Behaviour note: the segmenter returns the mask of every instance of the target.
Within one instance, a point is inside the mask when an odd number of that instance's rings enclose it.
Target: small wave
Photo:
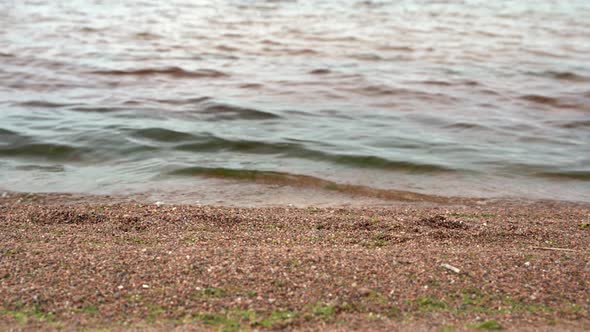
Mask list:
[[[385,46],[381,46],[377,47],[378,50],[385,51],[393,51],[398,52],[411,53],[415,51],[415,49],[411,47],[407,46],[401,46],[383,45]]]
[[[590,120],[581,120],[577,121],[563,122],[557,123],[553,122],[549,123],[552,124],[556,126],[557,127],[568,129],[573,129],[590,128]]]
[[[211,136],[206,139],[199,142],[188,143],[176,146],[175,148],[182,151],[199,152],[231,151],[236,152],[246,152],[256,154],[280,154],[295,148],[294,144],[284,143],[269,143],[243,140],[237,141],[229,140],[213,136]]]
[[[359,89],[355,89],[354,91],[359,92],[366,95],[373,96],[382,96],[399,95],[404,93],[404,89],[399,89],[388,87],[384,85],[369,85],[371,86],[366,86]]]
[[[132,133],[133,136],[138,137],[145,138],[156,141],[163,142],[175,142],[186,141],[195,139],[195,136],[187,133],[182,132],[164,128],[154,128],[146,128],[135,130]]]
[[[444,86],[450,86],[454,85],[450,82],[446,81],[430,80],[425,80],[427,81],[420,81],[419,83],[427,85]]]
[[[16,167],[17,170],[30,171],[40,171],[56,173],[60,172],[64,172],[65,170],[64,166],[60,165],[24,165],[20,166]]]
[[[319,68],[321,69],[316,69],[309,72],[309,74],[316,75],[322,75],[329,74],[332,72],[328,69],[327,69]]]
[[[526,101],[562,109],[572,109],[584,111],[590,111],[590,108],[588,104],[584,99],[584,97],[580,98],[574,97],[552,97],[540,95],[536,95],[527,95],[520,97],[522,99]]]
[[[30,141],[30,137],[23,136],[18,133],[17,132],[6,129],[0,128],[0,149],[2,149],[2,146],[10,146],[16,144],[25,142]]]
[[[341,155],[323,154],[324,158],[338,164],[344,164],[359,167],[363,167],[385,169],[391,170],[423,173],[434,172],[449,172],[453,170],[439,165],[418,163],[407,161],[394,161],[380,157],[372,156],[346,155]]]
[[[264,85],[259,83],[246,83],[239,85],[240,88],[245,89],[259,89],[264,87]]]
[[[87,27],[83,27],[78,31],[85,33],[95,33],[101,31],[102,29],[91,27],[85,26]]]
[[[201,113],[211,114],[214,117],[210,120],[258,120],[277,119],[281,117],[269,112],[258,110],[251,108],[242,107],[225,104],[219,104],[215,103],[210,105],[199,111]]]
[[[281,53],[285,53],[291,55],[314,55],[319,54],[318,51],[316,51],[312,49],[281,49],[280,51]]]
[[[180,78],[220,78],[230,76],[227,74],[220,71],[209,69],[204,69],[193,71],[186,70],[179,67],[168,67],[166,68],[150,68],[131,70],[102,70],[92,71],[93,74],[113,76],[137,76],[141,77],[144,76],[165,75]]]
[[[279,172],[255,170],[222,168],[194,167],[178,168],[168,173],[168,175],[177,176],[199,176],[248,181],[260,183],[306,187],[338,192],[354,196],[359,196],[372,197],[386,200],[403,201],[410,201],[414,202],[418,201],[448,203],[464,201],[470,200],[460,198],[429,195],[406,191],[378,189],[366,186],[345,184],[341,184],[331,181],[311,176]]]
[[[82,152],[80,149],[69,145],[45,143],[32,143],[30,144],[24,144],[0,147],[0,156],[9,157],[23,157],[38,158],[50,160],[68,160],[70,161],[79,159]]]
[[[360,53],[356,54],[351,54],[350,57],[357,60],[364,61],[381,61],[385,60],[383,57],[377,54],[371,53]]]
[[[236,47],[231,46],[222,44],[215,47],[216,50],[224,52],[236,52],[240,51],[240,49]]]
[[[549,71],[544,73],[545,76],[548,76],[555,79],[573,82],[586,82],[590,81],[590,77],[581,76],[581,75],[575,73],[569,72],[561,72]]]
[[[334,154],[307,148],[300,144],[292,143],[275,143],[243,140],[237,141],[212,136],[207,139],[199,142],[188,143],[176,146],[176,149],[184,151],[199,152],[230,151],[235,152],[257,154],[274,154],[292,158],[297,158],[328,162],[341,165],[345,165],[363,168],[369,168],[419,173],[440,172],[451,172],[454,170],[444,166],[432,164],[426,164],[407,161],[395,161],[376,156],[356,155]]]
[[[575,180],[590,181],[590,171],[565,171],[561,172],[539,172],[534,174],[535,176],[542,177],[560,179],[566,179]]]
[[[582,75],[581,74],[569,71],[558,71],[550,70],[548,71],[540,71],[542,72],[534,71],[525,71],[524,74],[539,77],[544,77],[559,80],[571,82],[586,82],[590,81],[590,77]]]
[[[189,105],[200,104],[207,101],[211,100],[213,98],[206,96],[202,96],[204,97],[185,98],[171,99],[154,99],[149,101],[151,101],[162,104],[177,105]]]
[[[77,107],[72,107],[68,108],[69,110],[77,112],[99,113],[106,113],[117,112],[126,110],[125,108],[115,107],[106,107],[84,106],[79,106]]]
[[[0,137],[5,136],[17,136],[18,134],[16,132],[6,129],[0,128]]]
[[[34,101],[29,101],[17,103],[16,105],[23,107],[40,108],[58,108],[72,106],[72,104],[57,103],[46,101],[40,101],[32,100]]]
[[[488,130],[489,128],[485,126],[478,124],[474,123],[462,122],[458,122],[453,124],[452,124],[445,127],[445,128],[454,129],[471,129],[484,130]]]
[[[560,106],[560,102],[558,98],[551,97],[540,95],[536,95],[532,94],[530,95],[525,95],[520,97],[521,99],[532,102],[540,104],[555,106]]]
[[[276,41],[268,39],[264,39],[259,42],[260,44],[271,45],[284,45],[283,43]]]
[[[134,37],[141,40],[150,40],[161,39],[162,37],[163,36],[154,33],[148,32],[141,32],[135,34]]]
[[[478,82],[469,80],[463,81],[451,82],[447,81],[435,80],[424,80],[426,81],[421,81],[415,82],[426,85],[443,86],[477,86],[482,85]]]
[[[413,90],[404,88],[399,88],[391,87],[384,85],[370,85],[361,88],[355,89],[349,89],[349,91],[372,97],[377,97],[398,96],[401,98],[418,98],[422,100],[434,100],[438,102],[455,102],[459,99],[447,94],[442,93],[426,92],[417,90]]]

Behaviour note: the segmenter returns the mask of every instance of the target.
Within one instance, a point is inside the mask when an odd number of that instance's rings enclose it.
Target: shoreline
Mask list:
[[[153,330],[175,329],[194,330],[286,329],[291,330],[458,330],[503,328],[510,330],[586,330],[590,328],[590,249],[590,203],[506,200],[452,204],[392,202],[390,207],[316,207],[298,208],[287,206],[255,208],[142,203],[110,196],[10,193],[0,198],[0,251],[0,327],[8,329],[94,329],[123,330],[131,328]]]

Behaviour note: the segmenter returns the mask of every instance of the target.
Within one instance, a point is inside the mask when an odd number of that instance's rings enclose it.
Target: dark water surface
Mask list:
[[[262,182],[280,188],[290,184],[328,188],[344,184],[380,190],[400,190],[434,195],[543,198],[590,201],[590,1],[483,1],[420,0],[404,1],[312,0],[286,1],[223,0],[119,1],[63,0],[12,1],[0,1],[0,187],[7,190],[112,193],[156,191],[199,193],[234,200],[251,191],[249,182]],[[242,180],[241,185],[212,177]]]

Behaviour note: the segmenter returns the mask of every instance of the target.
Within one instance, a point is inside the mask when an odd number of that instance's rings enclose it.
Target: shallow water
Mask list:
[[[158,188],[178,193],[191,186],[226,197],[235,193],[234,185],[212,191],[210,177],[286,185],[325,186],[342,184],[436,195],[547,198],[590,202],[590,2],[584,0],[527,2],[470,0],[354,1],[153,0],[135,1],[37,1],[2,1],[0,9],[0,187],[10,190],[103,193],[141,192]]]

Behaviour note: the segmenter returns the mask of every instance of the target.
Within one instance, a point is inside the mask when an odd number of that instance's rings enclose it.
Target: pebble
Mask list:
[[[359,289],[359,291],[360,295],[365,296],[367,296],[371,294],[371,290],[368,288],[363,288],[365,287]]]

